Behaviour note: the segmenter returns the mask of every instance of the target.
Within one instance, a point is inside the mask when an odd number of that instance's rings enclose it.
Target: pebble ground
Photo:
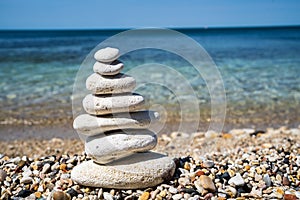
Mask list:
[[[100,199],[112,200],[117,199],[137,199],[142,200],[153,199],[160,200],[165,199],[184,200],[211,199],[219,200],[228,199],[300,199],[300,128],[290,129],[284,127],[277,129],[270,128],[266,130],[240,129],[232,130],[228,133],[219,133],[213,132],[188,134],[175,132],[168,135],[162,134],[159,138],[159,142],[155,150],[173,156],[177,166],[176,171],[172,179],[155,187],[135,190],[123,190],[87,187],[78,185],[69,178],[73,167],[86,160],[90,160],[82,151],[84,146],[80,140],[64,140],[57,138],[50,140],[35,140],[0,142],[0,181],[1,191],[0,199],[52,199],[56,200],[79,199],[89,200]]]

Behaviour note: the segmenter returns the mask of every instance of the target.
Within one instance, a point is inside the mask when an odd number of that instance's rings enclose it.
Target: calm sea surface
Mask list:
[[[281,125],[296,126],[300,125],[300,27],[296,28],[261,28],[233,29],[198,29],[178,30],[195,40],[204,47],[217,65],[222,77],[226,91],[227,105],[226,127],[256,127],[260,128]],[[41,125],[64,125],[72,123],[72,114],[71,97],[76,74],[84,58],[97,44],[119,32],[118,30],[95,31],[0,31],[0,121],[1,127],[10,126],[25,126],[34,124]],[[145,63],[160,63],[171,67],[182,74],[189,81],[198,99],[202,110],[201,118],[203,128],[209,120],[210,106],[210,97],[204,81],[190,68],[185,60],[169,53],[149,49],[128,53],[119,59],[125,63],[125,71],[132,69],[136,66]],[[136,90],[151,100],[166,104],[166,108],[170,107],[169,121],[176,122],[177,115],[176,98],[172,92],[161,87],[148,85],[150,86]],[[176,84],[176,80],[172,81]]]

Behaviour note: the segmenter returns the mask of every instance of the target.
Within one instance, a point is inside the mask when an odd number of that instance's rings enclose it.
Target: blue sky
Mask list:
[[[300,25],[300,0],[188,0],[153,0],[149,1],[145,0],[104,0],[20,0],[0,0],[0,29],[92,29],[117,28],[167,27],[216,27],[239,26],[247,26]]]

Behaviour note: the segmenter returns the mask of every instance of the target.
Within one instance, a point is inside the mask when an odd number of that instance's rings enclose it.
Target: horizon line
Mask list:
[[[36,28],[20,29],[16,28],[8,29],[1,29],[0,27],[0,31],[107,31],[116,30],[114,31],[123,30],[127,30],[143,28],[148,29],[146,28],[152,29],[150,28],[157,29],[161,28],[163,29],[184,30],[200,29],[204,30],[223,29],[256,29],[254,28],[261,29],[284,28],[300,28],[300,24],[294,25],[263,25],[237,26],[211,26],[191,27],[138,27],[118,28],[68,28]]]

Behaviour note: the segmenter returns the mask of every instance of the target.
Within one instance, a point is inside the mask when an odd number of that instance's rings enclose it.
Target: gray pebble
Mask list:
[[[3,182],[5,179],[7,175],[6,171],[5,171],[1,169],[0,170],[0,182]]]
[[[214,162],[209,160],[203,162],[203,167],[208,168],[212,168],[214,166]]]
[[[30,177],[24,177],[19,181],[22,183],[27,184],[33,182],[33,179]]]
[[[296,191],[295,194],[298,199],[300,199],[300,191]]]
[[[267,174],[266,173],[263,177],[263,179],[267,187],[270,187],[272,182],[271,181],[270,176]]]

